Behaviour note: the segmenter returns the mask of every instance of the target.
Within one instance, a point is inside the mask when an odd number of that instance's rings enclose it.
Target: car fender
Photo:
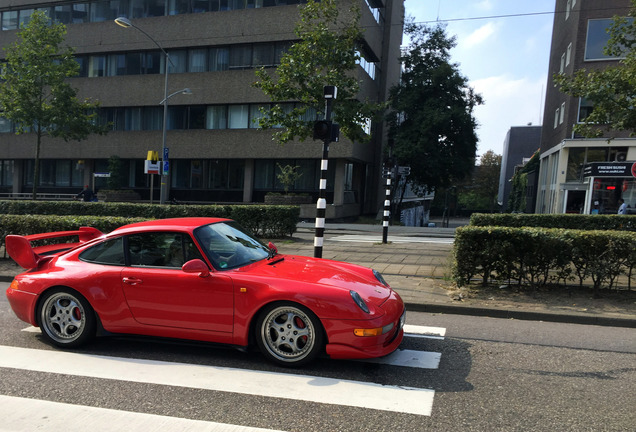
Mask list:
[[[279,280],[274,284],[267,280],[261,280],[257,277],[247,279],[233,277],[235,296],[235,311],[234,344],[243,346],[249,343],[249,335],[261,310],[271,304],[278,302],[296,303],[312,311],[322,323],[324,320],[335,319],[367,320],[380,317],[385,314],[381,309],[372,307],[371,314],[364,313],[355,303],[348,290],[341,290],[330,287],[323,287],[296,281],[289,281]]]

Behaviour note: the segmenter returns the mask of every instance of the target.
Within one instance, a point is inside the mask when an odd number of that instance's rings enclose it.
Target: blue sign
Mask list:
[[[166,161],[169,159],[169,149],[168,147],[164,147],[163,152],[163,160]]]
[[[169,161],[165,160],[163,163],[163,175],[168,175],[169,169]]]

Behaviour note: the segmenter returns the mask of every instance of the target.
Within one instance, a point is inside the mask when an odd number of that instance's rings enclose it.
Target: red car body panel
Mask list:
[[[279,255],[234,269],[216,270],[206,257],[206,263],[210,269],[209,276],[186,272],[178,268],[155,268],[99,264],[80,260],[79,255],[88,248],[105,240],[136,233],[161,231],[189,234],[194,240],[193,231],[200,226],[228,220],[211,218],[185,218],[143,222],[123,227],[95,240],[95,233],[80,239],[79,246],[46,258],[25,249],[25,242],[13,239],[14,253],[25,263],[35,263],[36,267],[17,276],[6,293],[12,309],[21,320],[37,326],[37,300],[50,288],[64,286],[76,291],[85,297],[95,311],[103,328],[108,332],[146,335],[224,343],[246,347],[250,342],[250,330],[261,309],[275,302],[293,302],[308,308],[319,318],[325,333],[327,354],[334,358],[358,358],[383,356],[395,350],[402,341],[405,307],[398,294],[376,278],[371,269],[342,262],[288,255]],[[354,329],[386,328],[386,332],[378,336],[362,337],[354,335]],[[357,291],[370,309],[367,314],[353,300],[349,291]]]

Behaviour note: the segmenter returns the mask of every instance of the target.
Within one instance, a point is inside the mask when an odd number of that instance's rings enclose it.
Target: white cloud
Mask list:
[[[497,27],[493,22],[489,22],[482,26],[463,38],[460,38],[459,41],[463,48],[471,48],[484,42],[489,38],[496,33]]]
[[[493,5],[491,1],[489,0],[483,0],[475,5],[476,8],[482,10],[491,10],[493,9]]]
[[[483,96],[485,103],[475,109],[475,115],[479,124],[478,133],[480,139],[478,151],[479,156],[492,149],[496,154],[503,154],[503,143],[508,129],[513,126],[521,126],[529,123],[540,125],[542,121],[542,114],[543,95],[546,79],[545,74],[538,79],[518,78],[503,75],[472,81],[470,84],[477,92]]]

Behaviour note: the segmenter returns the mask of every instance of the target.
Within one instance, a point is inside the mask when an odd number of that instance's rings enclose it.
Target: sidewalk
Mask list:
[[[629,327],[636,328],[636,291],[618,294],[613,292],[600,299],[592,299],[591,295],[574,287],[558,292],[531,292],[510,287],[495,288],[488,291],[455,288],[449,278],[450,274],[452,242],[455,227],[443,228],[388,227],[389,244],[382,244],[382,225],[334,224],[326,223],[322,258],[354,263],[373,268],[382,273],[387,281],[404,299],[408,310],[433,313],[460,314],[501,318]],[[314,256],[314,225],[310,222],[300,222],[297,232],[291,240],[274,240],[281,254]],[[11,281],[14,276],[22,271],[11,259],[3,259],[0,254],[0,281]]]
[[[452,244],[435,242],[454,238],[455,226],[462,226],[464,221],[451,220],[450,228],[429,227],[388,227],[388,244],[382,244],[382,225],[337,224],[327,223],[325,229],[325,240],[322,257],[354,263],[373,268],[381,272],[389,284],[401,295],[409,310],[434,313],[461,314],[501,318],[616,326],[636,328],[636,291],[620,294],[613,292],[601,299],[593,299],[588,292],[578,290],[573,286],[559,293],[549,292],[526,292],[515,287],[507,287],[477,293],[476,288],[461,290],[457,289],[450,280]],[[280,253],[314,256],[313,242],[314,230],[313,223],[298,223],[298,229],[293,242],[277,242]],[[352,241],[353,236],[378,240],[365,242]],[[412,242],[402,243],[408,236]]]

